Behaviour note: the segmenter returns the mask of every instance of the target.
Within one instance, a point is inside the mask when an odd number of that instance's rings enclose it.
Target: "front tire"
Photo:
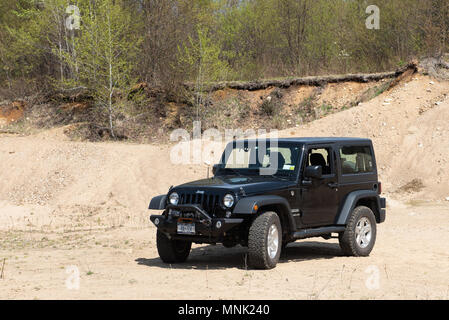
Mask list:
[[[248,257],[250,266],[259,269],[271,269],[275,267],[278,262],[281,253],[282,239],[282,229],[280,219],[276,212],[265,212],[256,218],[250,227],[248,239]]]
[[[355,208],[352,212],[346,227],[346,230],[339,235],[339,240],[340,246],[344,254],[350,256],[369,256],[374,246],[376,238],[377,232],[375,216],[370,208],[364,206],[360,206]]]
[[[178,263],[186,261],[190,253],[192,243],[190,241],[174,240],[169,239],[163,232],[157,230],[157,247],[159,255],[163,262],[168,263]]]

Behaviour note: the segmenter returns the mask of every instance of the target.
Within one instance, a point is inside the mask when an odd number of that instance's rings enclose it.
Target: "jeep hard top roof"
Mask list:
[[[278,138],[277,141],[279,142],[307,144],[312,144],[333,143],[366,143],[370,144],[372,143],[371,139],[363,138],[336,137],[292,137],[290,138]],[[257,139],[246,139],[242,140],[237,140],[234,142],[254,142],[259,140]],[[273,140],[268,138],[267,141]]]

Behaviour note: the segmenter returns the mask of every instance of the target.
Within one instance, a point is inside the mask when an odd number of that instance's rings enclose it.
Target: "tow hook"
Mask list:
[[[203,219],[202,219],[198,221],[204,225],[209,227],[211,225],[211,221]]]

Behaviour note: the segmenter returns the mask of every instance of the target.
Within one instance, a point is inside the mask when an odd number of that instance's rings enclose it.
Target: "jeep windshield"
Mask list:
[[[264,141],[236,141],[228,144],[223,154],[216,175],[223,175],[254,176],[256,175],[265,176],[272,176],[281,178],[296,179],[299,168],[298,163],[301,155],[302,145],[270,140]]]

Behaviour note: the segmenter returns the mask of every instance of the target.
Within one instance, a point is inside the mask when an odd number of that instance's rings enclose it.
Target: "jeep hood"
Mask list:
[[[243,189],[246,194],[260,193],[287,188],[295,184],[295,182],[291,180],[284,180],[279,178],[268,176],[230,176],[222,177],[220,176],[207,179],[203,179],[194,181],[177,186],[172,190],[187,190],[195,192],[197,191],[218,190],[228,190],[236,193]]]

